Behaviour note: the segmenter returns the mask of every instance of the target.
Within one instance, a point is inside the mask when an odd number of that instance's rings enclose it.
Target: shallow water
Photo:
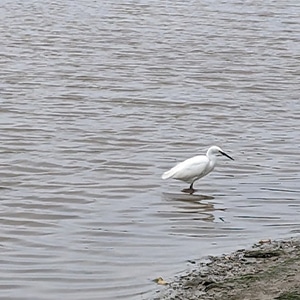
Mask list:
[[[118,1],[113,3],[89,1],[7,1],[0,3],[1,29],[1,92],[0,197],[1,253],[0,266],[3,276],[0,280],[1,297],[16,299],[148,299],[157,288],[151,280],[160,276],[167,279],[189,266],[188,261],[246,246],[262,238],[274,238],[299,235],[300,190],[299,185],[300,104],[299,100],[300,6],[297,1],[274,2],[230,1],[214,4],[208,1],[185,3],[170,1]],[[161,181],[160,174],[178,162],[196,154],[203,154],[212,143],[220,146],[236,160],[221,159],[214,172],[196,183],[197,193],[192,196],[179,192],[186,184],[175,181]]]

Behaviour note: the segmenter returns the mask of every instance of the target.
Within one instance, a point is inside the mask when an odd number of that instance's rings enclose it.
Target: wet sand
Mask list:
[[[168,284],[165,290],[159,293],[155,299],[174,300],[210,299],[211,300],[232,299],[239,300],[252,299],[267,300],[271,299],[284,300],[293,300],[300,299],[300,238],[292,238],[294,239],[275,241],[261,241],[248,250],[242,249],[228,255],[223,255],[219,257],[209,257],[209,261],[199,263],[191,273],[180,277],[173,282]]]

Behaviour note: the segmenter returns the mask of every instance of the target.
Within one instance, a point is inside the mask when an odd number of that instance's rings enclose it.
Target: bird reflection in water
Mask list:
[[[162,212],[166,217],[174,219],[181,219],[188,215],[188,219],[193,220],[202,220],[212,222],[216,219],[215,218],[213,212],[217,210],[225,210],[220,208],[216,209],[213,203],[207,202],[207,200],[213,200],[214,198],[213,196],[205,195],[194,195],[175,193],[163,193],[162,196],[164,200],[172,204],[174,211]]]

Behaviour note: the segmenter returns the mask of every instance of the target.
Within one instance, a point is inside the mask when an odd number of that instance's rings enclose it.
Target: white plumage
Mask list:
[[[184,189],[183,192],[187,192],[191,194],[195,191],[193,187],[194,182],[199,179],[203,177],[209,173],[213,170],[216,164],[217,160],[217,156],[223,155],[233,160],[233,158],[226,154],[220,147],[216,146],[211,146],[207,151],[206,155],[201,155],[195,156],[184,161],[178,164],[169,170],[163,173],[162,179],[166,179],[171,178],[183,181],[190,184],[190,186],[188,189]]]

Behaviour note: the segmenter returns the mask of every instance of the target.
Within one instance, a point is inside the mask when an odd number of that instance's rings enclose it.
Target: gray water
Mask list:
[[[300,135],[300,5],[298,0],[278,1],[138,1],[39,1],[35,0],[19,1],[3,0],[0,5],[1,26],[0,95],[0,206],[1,239],[0,244],[0,299],[149,299],[159,288],[152,280],[159,277],[170,280],[179,272],[192,267],[188,261],[249,246],[260,239],[294,237],[300,233],[299,165]],[[160,180],[161,174],[178,162],[192,156],[205,153],[212,143],[221,146],[235,161],[222,158],[214,172],[195,183],[198,192],[191,196],[179,192],[188,185],[181,182]]]

